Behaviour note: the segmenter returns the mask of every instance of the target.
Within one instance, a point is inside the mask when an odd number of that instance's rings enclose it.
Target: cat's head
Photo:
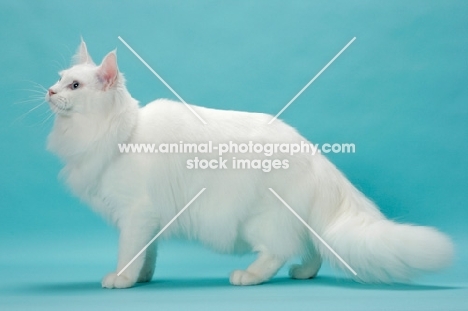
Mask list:
[[[84,41],[82,41],[76,54],[73,58],[73,64],[71,68],[61,71],[59,80],[49,88],[46,97],[51,109],[59,117],[71,117],[77,114],[82,116],[108,114],[112,104],[115,91],[124,88],[124,80],[118,69],[115,50],[106,55],[100,65],[95,65],[88,53],[86,45]]]

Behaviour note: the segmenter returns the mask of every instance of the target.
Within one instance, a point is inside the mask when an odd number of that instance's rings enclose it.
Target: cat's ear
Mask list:
[[[97,73],[99,79],[103,85],[103,89],[108,89],[112,87],[115,83],[118,77],[118,71],[116,51],[115,50],[106,55],[99,67]]]
[[[89,54],[87,50],[86,44],[82,38],[81,41],[81,42],[79,47],[76,53],[73,57],[73,62],[72,60],[73,65],[84,64],[94,64],[94,63]]]

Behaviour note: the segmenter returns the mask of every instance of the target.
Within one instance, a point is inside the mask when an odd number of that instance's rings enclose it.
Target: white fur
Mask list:
[[[155,243],[145,252],[121,275],[116,275],[160,229],[203,188],[207,189],[166,231],[165,236],[179,236],[198,240],[217,251],[228,253],[258,252],[259,258],[245,270],[236,270],[231,275],[231,283],[237,285],[259,284],[270,279],[287,260],[295,256],[303,257],[303,264],[291,266],[290,274],[294,278],[311,278],[317,274],[323,258],[337,266],[345,268],[267,188],[273,188],[357,272],[356,280],[367,282],[407,281],[420,271],[434,271],[446,266],[451,260],[454,249],[449,238],[432,228],[400,224],[387,220],[373,203],[348,182],[346,178],[322,155],[297,154],[293,156],[281,154],[275,157],[289,160],[289,169],[280,169],[265,173],[260,170],[190,170],[185,167],[186,160],[198,156],[193,154],[119,154],[118,143],[130,143],[227,142],[292,143],[306,140],[291,127],[279,120],[267,126],[272,117],[265,114],[210,109],[191,106],[209,125],[203,125],[182,103],[161,99],[140,108],[126,89],[123,75],[118,73],[115,52],[110,52],[99,66],[94,65],[83,41],[72,68],[61,72],[62,80],[51,87],[52,95],[46,97],[56,114],[54,127],[49,137],[48,148],[64,161],[63,177],[74,193],[120,229],[120,242],[118,266],[116,271],[103,278],[102,286],[110,288],[123,288],[132,286],[137,282],[149,281],[153,275],[156,252]],[[245,158],[267,158],[260,154],[246,154]],[[69,85],[77,80],[81,86],[72,91]],[[204,158],[218,155],[197,155]]]

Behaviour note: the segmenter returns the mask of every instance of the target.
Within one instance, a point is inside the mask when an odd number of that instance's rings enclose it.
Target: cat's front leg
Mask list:
[[[154,236],[156,229],[155,223],[150,221],[151,218],[137,217],[138,218],[128,219],[122,223],[119,241],[119,252],[117,270],[105,276],[102,281],[102,287],[107,288],[126,288],[131,287],[137,282],[146,282],[150,281],[154,270],[154,265],[156,257],[156,244],[154,242],[143,252],[119,275],[118,274],[145,246]]]
[[[137,280],[137,282],[142,283],[151,281],[152,278],[155,270],[155,265],[157,254],[157,246],[156,242],[154,242],[146,249],[144,263],[142,268],[140,271],[139,276]]]

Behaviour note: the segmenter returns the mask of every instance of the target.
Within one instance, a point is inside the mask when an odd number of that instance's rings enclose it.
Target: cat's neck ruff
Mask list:
[[[53,129],[49,136],[48,149],[55,153],[64,161],[65,165],[61,174],[75,193],[82,195],[95,191],[102,173],[115,159],[119,154],[118,144],[128,142],[131,138],[138,122],[138,103],[123,86],[111,92],[106,92],[102,97],[97,99],[93,104],[98,105],[107,105],[109,111],[105,115],[93,114],[83,114],[77,113],[71,116],[56,115]]]

